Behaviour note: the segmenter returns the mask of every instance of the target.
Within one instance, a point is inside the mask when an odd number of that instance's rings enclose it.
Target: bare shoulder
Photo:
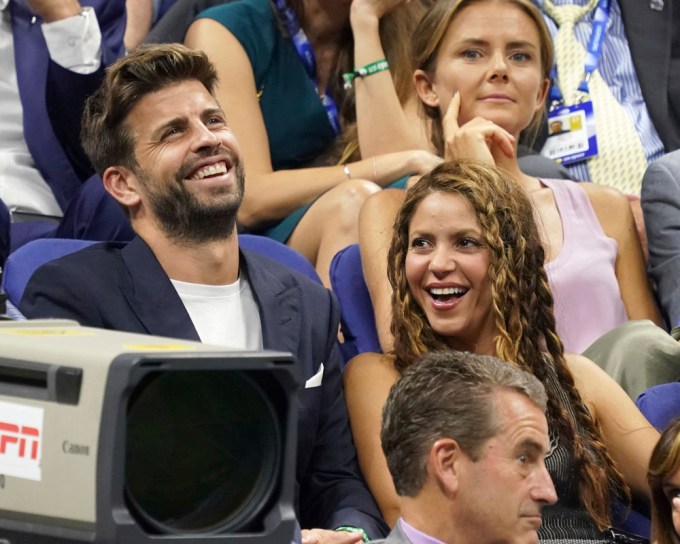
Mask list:
[[[185,45],[194,48],[204,49],[211,44],[220,42],[213,42],[217,39],[231,36],[231,33],[224,26],[214,19],[206,18],[201,18],[192,22],[187,31],[185,38]]]
[[[634,224],[633,217],[628,198],[622,193],[614,188],[601,185],[594,183],[582,182],[578,184],[584,190],[603,229],[608,236],[616,238],[630,231]]]
[[[574,377],[575,380],[587,379],[602,373],[606,376],[606,373],[591,360],[586,357],[585,356],[573,353],[565,353],[564,357],[568,367]]]
[[[349,361],[343,372],[343,380],[346,388],[351,387],[371,387],[390,386],[399,379],[399,373],[394,365],[394,357],[378,353],[364,353],[355,357]]]
[[[596,213],[605,212],[621,213],[629,208],[628,199],[624,194],[615,188],[589,182],[579,182],[579,185],[584,191],[588,197]]]
[[[565,360],[569,369],[572,374],[577,389],[588,406],[592,409],[594,404],[598,404],[594,400],[605,393],[612,385],[618,389],[619,385],[597,365],[591,360],[581,355],[572,353],[565,353]]]
[[[593,204],[597,203],[599,204],[609,202],[627,202],[627,197],[622,192],[615,188],[591,182],[577,182],[579,187],[581,187],[586,193]]]
[[[613,428],[618,432],[624,430],[629,431],[635,429],[652,429],[652,436],[658,436],[619,384],[595,363],[584,356],[573,354],[565,354],[565,358],[574,378],[576,386],[583,400],[603,426],[604,434],[609,436]]]

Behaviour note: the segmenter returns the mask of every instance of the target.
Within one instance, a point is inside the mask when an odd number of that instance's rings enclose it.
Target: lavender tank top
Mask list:
[[[581,353],[601,336],[628,320],[615,272],[618,243],[605,235],[585,191],[575,182],[563,180],[541,180],[543,185],[552,190],[561,219],[563,231],[563,246],[556,259],[544,265],[555,302],[555,315],[558,333],[563,341],[566,352]]]

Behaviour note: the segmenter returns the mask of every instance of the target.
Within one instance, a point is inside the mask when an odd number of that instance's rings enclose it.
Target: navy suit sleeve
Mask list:
[[[680,324],[680,151],[677,151],[649,165],[643,179],[641,196],[645,223],[648,235],[650,275],[656,284],[658,298],[670,329]]]
[[[61,145],[80,179],[84,181],[92,175],[94,171],[80,144],[80,123],[86,99],[98,88],[104,76],[105,69],[125,53],[123,39],[126,23],[125,0],[81,0],[81,5],[94,7],[102,36],[102,61],[99,69],[92,74],[82,75],[63,68],[50,60],[46,86],[46,104],[50,121]]]
[[[57,318],[72,319],[83,325],[97,327],[102,327],[99,310],[94,302],[97,298],[90,293],[88,286],[92,281],[91,272],[89,273],[62,266],[59,261],[52,261],[38,268],[30,278],[20,302],[19,309],[27,318]]]
[[[342,386],[338,349],[336,340],[339,321],[339,309],[332,294],[327,292],[331,308],[326,337],[326,351],[317,437],[311,457],[311,463],[303,481],[300,496],[303,528],[319,527],[332,529],[345,525],[363,528],[372,539],[386,536],[388,529],[379,512],[378,508],[361,475],[351,435]]]

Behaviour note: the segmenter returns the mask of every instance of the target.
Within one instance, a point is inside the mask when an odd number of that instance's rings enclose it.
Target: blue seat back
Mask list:
[[[239,234],[239,243],[240,247],[253,251],[278,261],[296,271],[321,284],[319,276],[309,260],[300,253],[286,245],[275,240],[261,235],[245,234]]]
[[[672,383],[661,384],[651,387],[640,394],[636,400],[636,405],[651,424],[661,433],[673,419],[680,416],[680,382],[670,382]]]
[[[87,240],[65,239],[46,238],[44,239],[37,239],[27,243],[10,254],[6,261],[2,279],[2,286],[8,296],[10,302],[18,306],[28,281],[37,268],[47,262],[80,250],[96,242]]]
[[[9,301],[18,306],[28,281],[37,268],[47,262],[80,250],[98,242],[85,240],[48,238],[34,240],[29,242],[10,254],[6,261],[2,279],[2,286],[8,295]],[[260,236],[243,234],[239,236],[239,243],[242,247],[267,256],[282,263],[320,283],[320,279],[310,262],[298,252],[274,240]]]
[[[344,338],[344,342],[341,346],[341,350],[345,363],[358,354],[366,352],[381,352],[373,308],[363,274],[361,258],[358,244],[353,244],[339,251],[333,258],[330,268],[330,279],[332,288],[339,301],[341,312],[341,328]]]

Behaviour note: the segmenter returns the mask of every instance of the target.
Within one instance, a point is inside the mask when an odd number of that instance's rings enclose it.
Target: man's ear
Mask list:
[[[117,201],[128,208],[138,205],[141,201],[138,185],[138,181],[136,176],[132,171],[125,167],[121,166],[113,166],[106,169],[102,177],[104,187],[109,194]]]
[[[414,82],[417,93],[421,101],[426,105],[437,108],[439,107],[439,98],[434,85],[429,75],[424,71],[419,69],[414,72]]]
[[[460,480],[461,472],[464,468],[464,462],[466,455],[455,440],[448,438],[443,438],[436,441],[431,448],[428,457],[428,472],[437,483],[440,490],[447,496],[451,496],[457,492]]]

